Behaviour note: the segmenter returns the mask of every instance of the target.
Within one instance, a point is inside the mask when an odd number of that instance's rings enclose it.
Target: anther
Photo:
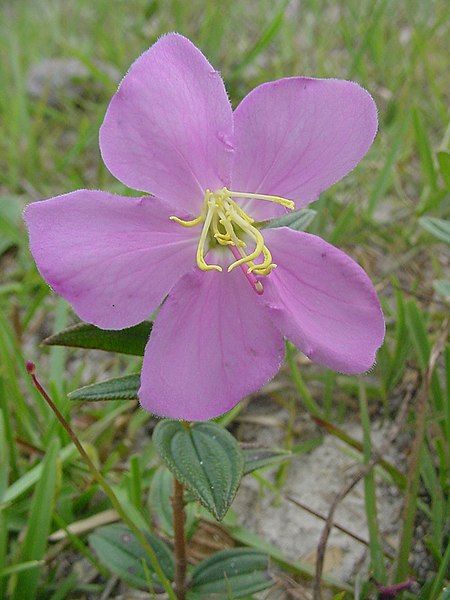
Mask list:
[[[222,246],[228,246],[236,259],[228,268],[229,273],[236,267],[240,266],[249,282],[258,294],[263,294],[263,286],[256,276],[268,276],[276,266],[272,261],[272,256],[269,250],[265,245],[263,236],[257,227],[253,226],[254,220],[232,198],[237,198],[265,200],[279,204],[291,210],[296,209],[293,201],[279,196],[242,192],[230,191],[225,187],[215,192],[206,189],[202,211],[199,216],[191,220],[184,220],[172,215],[170,219],[185,227],[192,227],[203,223],[196,254],[197,266],[203,271],[214,270],[222,271],[222,266],[206,264],[205,257],[209,249],[208,240],[208,234]],[[245,233],[252,241],[253,251],[248,254],[243,250],[248,244],[240,237]],[[262,261],[258,263],[253,262],[262,256]]]
[[[257,281],[254,287],[256,292],[260,295],[261,295],[264,293],[264,289],[262,283],[259,281]]]

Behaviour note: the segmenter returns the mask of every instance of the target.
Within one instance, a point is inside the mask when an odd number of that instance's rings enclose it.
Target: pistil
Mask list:
[[[258,295],[262,295],[264,293],[264,289],[262,283],[250,271],[244,264],[241,264],[241,268],[246,278],[252,287]],[[240,256],[238,249],[234,246],[230,246],[230,249],[235,258],[239,260]]]

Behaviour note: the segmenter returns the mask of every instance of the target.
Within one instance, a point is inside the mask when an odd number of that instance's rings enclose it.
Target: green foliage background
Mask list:
[[[107,501],[98,496],[88,473],[26,376],[23,361],[32,357],[60,408],[72,421],[87,448],[124,500],[146,522],[145,498],[157,465],[152,443],[142,444],[142,431],[151,418],[124,401],[85,406],[70,403],[66,393],[84,384],[137,371],[137,359],[39,347],[40,340],[75,321],[66,304],[55,297],[41,280],[30,257],[20,211],[27,202],[87,186],[131,194],[108,173],[101,161],[97,142],[99,126],[116,85],[112,72],[124,73],[132,61],[163,33],[176,30],[190,37],[222,72],[234,106],[254,86],[267,80],[294,75],[355,79],[372,93],[379,108],[380,128],[373,148],[356,171],[332,188],[313,206],[319,213],[308,229],[346,250],[367,270],[377,286],[387,317],[388,333],[376,367],[363,381],[307,367],[298,372],[295,356],[290,355],[291,374],[280,374],[282,386],[291,375],[296,387],[295,398],[285,394],[293,418],[286,425],[286,447],[294,448],[292,424],[300,411],[319,415],[336,427],[360,408],[365,435],[365,459],[370,455],[370,419],[393,421],[407,393],[411,399],[401,427],[410,440],[417,428],[415,405],[423,390],[433,346],[442,333],[448,310],[449,288],[446,257],[450,235],[448,225],[450,173],[448,108],[450,87],[448,48],[450,5],[446,0],[319,0],[287,1],[79,0],[16,0],[0,4],[0,598],[17,597],[26,589],[28,598],[69,598],[85,592],[101,593],[101,584],[84,582],[74,571],[57,567],[58,546],[47,541],[50,532],[108,509]],[[449,375],[448,355],[441,351],[427,397],[425,439],[418,462],[408,474],[404,462],[400,469],[407,478],[403,532],[395,561],[384,562],[374,514],[376,480],[367,478],[365,492],[371,541],[370,550],[372,569],[379,581],[386,581],[388,570],[400,581],[408,575],[408,558],[414,549],[414,522],[424,523],[429,568],[421,574],[422,598],[440,598],[449,557],[445,532],[450,420],[445,377]],[[47,58],[80,60],[87,72],[56,92],[45,84],[37,98],[30,94],[30,68]],[[88,548],[84,535],[71,535],[67,552],[86,557],[102,576],[109,576]],[[289,467],[280,467],[275,481],[281,494]],[[296,565],[281,562],[290,573],[302,579],[306,574]],[[263,543],[241,531],[236,537],[257,547]],[[366,581],[362,597],[369,597],[370,587]],[[412,484],[421,475],[419,491]]]

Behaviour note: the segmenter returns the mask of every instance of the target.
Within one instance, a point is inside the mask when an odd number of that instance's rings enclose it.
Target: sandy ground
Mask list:
[[[326,436],[322,444],[312,451],[292,460],[286,482],[282,492],[284,499],[280,501],[271,492],[262,489],[259,483],[251,477],[244,478],[233,507],[237,514],[239,522],[279,548],[292,560],[299,560],[314,567],[318,542],[325,522],[285,499],[290,496],[319,513],[326,516],[336,495],[346,483],[350,481],[358,470],[359,465],[346,446],[334,437]],[[333,528],[328,541],[324,572],[340,580],[357,579],[368,571],[368,551],[364,544]],[[382,481],[378,475],[378,520],[380,529],[387,544],[395,545],[398,529],[401,498],[393,487]],[[364,490],[362,481],[353,489],[339,506],[335,516],[335,522],[360,537],[369,540],[364,505]],[[282,430],[259,428],[256,441],[264,445],[272,445],[277,442],[276,436],[282,434]],[[374,426],[374,447],[381,445],[386,431]],[[353,424],[345,428],[354,437],[361,440],[362,432],[359,426]]]

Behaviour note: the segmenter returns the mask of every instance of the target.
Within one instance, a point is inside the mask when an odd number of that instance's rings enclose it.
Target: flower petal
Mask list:
[[[155,324],[145,353],[139,395],[142,406],[149,411],[161,416],[187,420],[201,421],[213,418],[229,410],[248,394],[257,390],[275,375],[279,368],[284,354],[284,343],[281,335],[272,323],[266,309],[241,272],[237,269],[231,273],[212,271],[206,273],[198,271],[185,275],[177,284],[162,307]]]
[[[370,280],[362,268],[343,252],[316,236],[284,228],[266,230],[266,241],[278,266],[266,280],[264,298],[271,310],[272,316],[282,333],[315,362],[340,372],[351,374],[367,371],[374,364],[376,352],[384,338],[385,328],[383,315],[376,293]]]
[[[368,92],[353,82],[331,79],[315,79],[295,77],[262,84],[246,96],[234,112],[236,150],[233,159],[232,190],[277,195],[294,200],[298,209],[316,199],[320,193],[342,178],[356,166],[371,146],[377,130],[377,113],[375,104]],[[251,214],[260,220],[283,214],[281,207],[253,201],[246,205]]]
[[[127,186],[155,194],[173,206],[184,208],[195,215],[199,213],[205,188],[215,189],[228,185],[231,167],[233,118],[231,108],[221,76],[209,63],[203,55],[189,40],[178,34],[169,34],[161,38],[134,62],[111,101],[100,131],[100,146],[104,161],[111,173]]]
[[[181,227],[169,220],[170,211],[160,200],[148,197],[140,198],[122,197],[98,191],[80,190],[47,200],[29,204],[25,212],[25,218],[29,231],[31,252],[42,275],[55,291],[69,301],[81,319],[106,329],[120,329],[142,322],[155,309],[179,278],[195,265],[195,250],[199,231]]]

